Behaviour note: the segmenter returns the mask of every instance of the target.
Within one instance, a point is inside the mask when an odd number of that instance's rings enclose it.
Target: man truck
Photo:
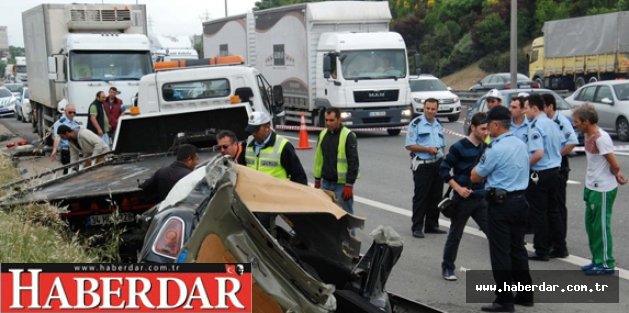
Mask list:
[[[629,11],[618,12],[565,19],[545,22],[543,29],[544,35],[533,40],[532,51],[529,61],[529,70],[530,78],[539,83],[541,88],[575,90],[587,83],[620,78],[629,78],[629,31]]]
[[[285,101],[283,122],[299,122],[303,113],[307,123],[316,126],[324,126],[324,110],[328,107],[339,107],[344,125],[355,128],[386,128],[390,135],[399,135],[402,126],[407,125],[411,120],[410,94],[407,53],[404,41],[398,33],[389,32],[390,12],[387,2],[355,1],[331,1],[327,2],[305,3],[257,11],[203,23],[203,41],[205,57],[232,55],[244,55],[248,65],[258,68],[271,84],[283,86]]]
[[[34,115],[34,125],[42,139],[67,103],[75,103],[77,110],[77,119],[85,124],[87,120],[89,106],[99,90],[107,92],[110,87],[117,87],[124,104],[132,104],[132,98],[138,91],[139,81],[142,76],[152,71],[152,64],[149,41],[147,36],[146,5],[105,4],[78,4],[42,4],[23,12],[22,17],[26,58],[29,62],[28,71],[30,94]]]

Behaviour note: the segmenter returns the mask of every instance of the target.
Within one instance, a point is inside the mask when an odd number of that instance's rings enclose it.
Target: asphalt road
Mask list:
[[[465,270],[470,269],[490,270],[487,240],[471,220],[468,224],[468,229],[462,240],[456,262],[458,281],[449,283],[440,277],[441,258],[446,235],[429,234],[423,239],[412,238],[410,230],[411,201],[413,186],[408,154],[403,148],[405,132],[398,136],[388,136],[383,132],[359,133],[360,177],[355,187],[355,200],[354,209],[357,215],[366,217],[364,233],[359,236],[364,239],[363,250],[369,247],[371,240],[366,234],[379,225],[389,225],[400,234],[405,245],[403,254],[391,274],[387,287],[390,291],[434,306],[449,312],[479,312],[480,304],[466,302]],[[629,272],[629,245],[623,243],[629,242],[629,228],[627,228],[629,195],[628,187],[620,187],[614,208],[612,225],[614,236],[614,253],[618,268],[625,269],[620,271],[620,303],[538,303],[532,308],[517,307],[517,311],[534,312],[629,312],[629,282]],[[590,255],[584,225],[584,209],[582,195],[585,166],[585,156],[579,155],[571,158],[571,182],[568,186],[567,200],[569,213],[568,245],[571,255],[568,259],[556,259],[549,262],[529,262],[532,270],[578,270],[579,266],[588,263]],[[0,122],[12,131],[31,139],[35,138],[28,125],[17,121],[13,118],[3,118]],[[314,150],[300,150],[298,153],[311,182]],[[629,173],[629,154],[619,153],[618,158],[625,173]],[[458,133],[462,133],[462,122],[444,123],[445,128]],[[298,132],[280,132],[289,138],[297,146]],[[460,138],[455,135],[447,134],[447,140],[450,145]],[[441,218],[442,229],[447,229],[448,220]],[[315,145],[316,135],[310,133],[310,144]],[[628,143],[614,142],[619,146]]]

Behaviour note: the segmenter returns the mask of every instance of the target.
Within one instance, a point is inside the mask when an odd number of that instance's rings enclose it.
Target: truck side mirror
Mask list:
[[[284,102],[283,89],[281,85],[277,85],[273,86],[273,100],[274,98],[275,109],[279,111],[279,107],[280,108],[283,106]]]
[[[420,76],[419,75],[421,74],[420,63],[420,55],[419,53],[415,53],[413,57],[414,57],[414,60],[416,75]]]
[[[325,54],[323,57],[323,75],[325,79],[329,79],[331,77],[332,67],[332,56],[329,54]]]
[[[48,79],[51,80],[57,80],[58,75],[57,74],[57,61],[56,57],[52,56],[48,57]]]

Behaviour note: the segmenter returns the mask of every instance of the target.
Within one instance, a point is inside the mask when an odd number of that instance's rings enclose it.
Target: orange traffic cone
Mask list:
[[[301,121],[299,133],[299,142],[297,147],[295,148],[300,149],[312,149],[312,147],[309,142],[308,138],[308,134],[307,127],[306,127],[304,114],[302,112],[301,117]]]

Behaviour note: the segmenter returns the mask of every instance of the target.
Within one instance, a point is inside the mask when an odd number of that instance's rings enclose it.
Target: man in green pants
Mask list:
[[[617,192],[619,184],[623,185],[627,183],[627,179],[620,170],[620,166],[613,152],[613,143],[607,132],[597,126],[598,116],[593,106],[589,104],[583,104],[573,112],[574,124],[585,136],[585,148],[587,160],[587,166],[584,193],[584,200],[586,204],[585,221],[589,242],[589,246],[592,254],[592,263],[581,267],[586,275],[605,275],[614,273],[615,263],[613,255],[611,224],[610,225],[612,208]]]

